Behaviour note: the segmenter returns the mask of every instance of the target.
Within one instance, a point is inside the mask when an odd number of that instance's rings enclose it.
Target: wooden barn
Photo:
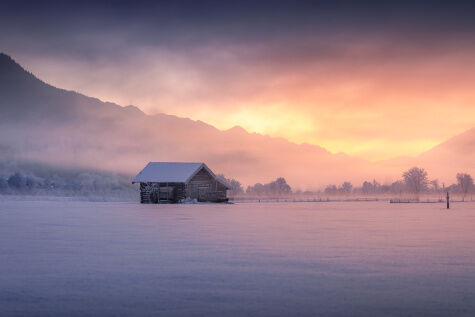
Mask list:
[[[163,162],[150,162],[145,167],[132,181],[133,184],[140,183],[140,203],[175,203],[187,198],[195,199],[201,202],[225,202],[228,200],[226,195],[229,188],[222,180],[218,179],[214,173],[203,163]]]

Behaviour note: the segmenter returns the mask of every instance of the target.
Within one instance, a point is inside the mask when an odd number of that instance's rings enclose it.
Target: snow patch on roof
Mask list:
[[[132,183],[139,182],[167,182],[171,183],[175,182],[182,183],[186,183],[194,174],[198,172],[201,167],[206,165],[203,163],[195,163],[173,162],[149,162],[143,170],[133,179]]]
[[[132,183],[146,182],[175,183],[188,183],[195,174],[199,172],[202,168],[206,169],[213,178],[228,189],[230,189],[229,185],[219,178],[208,168],[206,164],[202,163],[172,162],[149,162],[141,172],[133,179]]]

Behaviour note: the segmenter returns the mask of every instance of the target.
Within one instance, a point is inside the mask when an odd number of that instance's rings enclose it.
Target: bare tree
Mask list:
[[[434,192],[437,194],[439,199],[441,199],[440,194],[440,187],[438,179],[434,179],[430,181],[430,183]]]
[[[329,185],[327,185],[324,191],[326,195],[327,194],[332,195],[337,193],[338,191],[337,187],[335,186],[337,185],[331,184]]]
[[[433,190],[436,192],[438,192],[440,187],[439,184],[439,183],[438,179],[435,179],[430,181],[430,185],[431,185]]]
[[[279,176],[276,180],[266,184],[257,183],[253,186],[248,186],[246,190],[246,194],[252,194],[260,196],[264,195],[265,196],[276,196],[274,195],[283,196],[292,194],[292,188],[287,184],[285,179]]]
[[[373,190],[376,194],[377,193],[381,191],[381,184],[379,183],[374,179],[373,180]]]
[[[372,183],[367,181],[364,181],[361,188],[363,193],[363,194],[368,195],[366,194],[370,193],[374,191],[374,187]]]
[[[408,190],[416,195],[417,199],[419,199],[419,195],[421,191],[427,189],[428,183],[428,177],[427,173],[423,168],[414,167],[403,173],[404,182]]]
[[[391,193],[397,194],[401,197],[403,192],[405,188],[405,185],[403,181],[399,180],[394,182],[390,185],[390,189]]]
[[[458,183],[462,193],[462,200],[464,201],[466,194],[469,193],[474,184],[473,179],[469,174],[463,173],[458,173],[456,176]]]
[[[347,195],[351,194],[353,187],[353,185],[349,182],[344,182],[338,190],[342,193],[346,195]]]
[[[229,193],[232,195],[239,195],[244,193],[244,190],[240,182],[234,179],[230,179],[226,178],[224,174],[216,174],[217,178],[219,179],[227,185],[228,185],[230,189]]]

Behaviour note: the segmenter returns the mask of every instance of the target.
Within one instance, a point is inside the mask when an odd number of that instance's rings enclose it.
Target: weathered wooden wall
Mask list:
[[[140,203],[147,203],[172,202],[177,202],[186,197],[185,184],[183,183],[162,183],[151,182],[147,183],[140,183]]]
[[[215,179],[206,169],[202,168],[189,182],[188,184],[182,183],[160,183],[156,182],[140,183],[140,203],[178,202],[187,197],[201,201],[205,201],[218,202],[227,201],[226,192],[227,191],[226,187]]]
[[[192,198],[196,199],[199,201],[214,201],[212,202],[225,201],[226,199],[226,187],[216,180],[207,170],[203,168],[190,180],[186,187],[186,196]]]

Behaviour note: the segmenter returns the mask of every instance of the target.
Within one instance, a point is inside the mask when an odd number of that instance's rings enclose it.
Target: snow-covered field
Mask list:
[[[450,211],[446,211],[443,204],[390,204],[386,202],[331,203],[246,203],[231,205],[141,205],[137,203],[114,203],[55,201],[0,201],[0,316],[227,316],[475,316],[475,203],[455,203]]]

